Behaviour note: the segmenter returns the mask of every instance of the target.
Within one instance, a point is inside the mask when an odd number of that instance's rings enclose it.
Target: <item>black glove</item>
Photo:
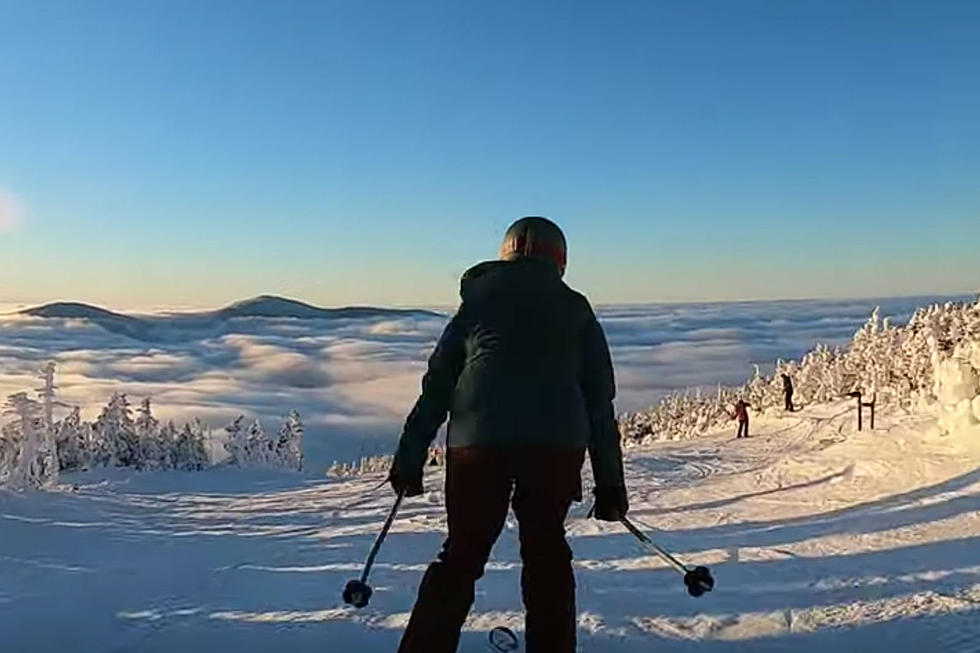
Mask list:
[[[423,494],[423,472],[421,467],[414,470],[404,470],[397,455],[394,460],[387,479],[392,488],[396,494],[402,494],[407,497],[417,496]]]
[[[629,509],[626,487],[618,486],[616,487],[596,487],[593,492],[596,498],[592,513],[595,518],[604,521],[619,521],[625,517]]]

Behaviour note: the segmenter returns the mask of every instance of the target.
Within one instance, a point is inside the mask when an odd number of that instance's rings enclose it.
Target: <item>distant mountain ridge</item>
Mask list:
[[[40,306],[23,309],[18,314],[47,318],[92,319],[108,319],[140,321],[136,318],[91,305],[77,302],[55,302]]]
[[[211,311],[195,311],[183,313],[166,314],[175,317],[221,317],[225,318],[248,317],[343,318],[398,316],[438,316],[439,313],[423,309],[390,308],[367,306],[352,306],[332,308],[323,308],[294,299],[272,295],[260,295],[255,297],[233,303],[223,308]],[[78,302],[55,302],[24,309],[17,313],[37,317],[92,319],[113,319],[138,321],[145,318],[112,311],[92,305]]]
[[[404,309],[363,306],[355,306],[332,308],[322,308],[293,299],[271,295],[262,295],[235,303],[214,312],[217,317],[281,317],[306,318],[367,318],[391,316],[438,316],[435,312],[419,309]]]
[[[79,302],[56,302],[20,310],[17,314],[42,318],[87,320],[111,332],[146,341],[184,339],[192,333],[220,329],[222,324],[232,320],[252,318],[271,319],[364,319],[418,317],[442,317],[439,313],[422,309],[409,309],[362,306],[323,308],[288,298],[270,295],[260,295],[216,310],[190,312],[130,315]]]

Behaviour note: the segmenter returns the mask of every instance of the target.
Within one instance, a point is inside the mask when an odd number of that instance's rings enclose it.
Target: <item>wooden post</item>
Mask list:
[[[857,398],[858,423],[858,431],[862,431],[862,394],[860,390],[849,392],[848,396]]]
[[[873,396],[872,401],[864,403],[864,406],[870,408],[870,416],[871,420],[870,424],[873,431],[875,427],[875,416],[876,396],[876,392]],[[859,422],[860,424],[860,417]]]

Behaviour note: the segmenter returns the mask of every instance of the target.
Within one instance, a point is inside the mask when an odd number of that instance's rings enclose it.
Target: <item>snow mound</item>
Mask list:
[[[937,348],[934,354],[934,387],[933,392],[937,400],[937,408],[938,426],[941,434],[980,438],[980,354],[980,334],[976,340],[970,339],[959,343],[953,350],[951,355]]]

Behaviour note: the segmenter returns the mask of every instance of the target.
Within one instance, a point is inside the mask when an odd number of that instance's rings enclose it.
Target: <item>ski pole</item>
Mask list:
[[[631,522],[624,516],[620,522],[638,539],[654,551],[681,573],[686,573],[687,567],[666,550],[661,547],[650,539],[646,534],[641,531]]]
[[[346,604],[352,605],[357,608],[365,607],[368,603],[372,594],[372,590],[367,581],[371,568],[393,522],[404,496],[404,492],[399,492],[384,524],[373,545],[359,579],[350,580],[346,585],[343,592],[343,598]]]
[[[677,571],[682,574],[689,594],[694,597],[699,597],[705,593],[712,590],[714,586],[714,580],[708,568],[703,566],[688,567],[682,563],[668,551],[657,544],[624,516],[620,521],[639,541],[669,563]]]

